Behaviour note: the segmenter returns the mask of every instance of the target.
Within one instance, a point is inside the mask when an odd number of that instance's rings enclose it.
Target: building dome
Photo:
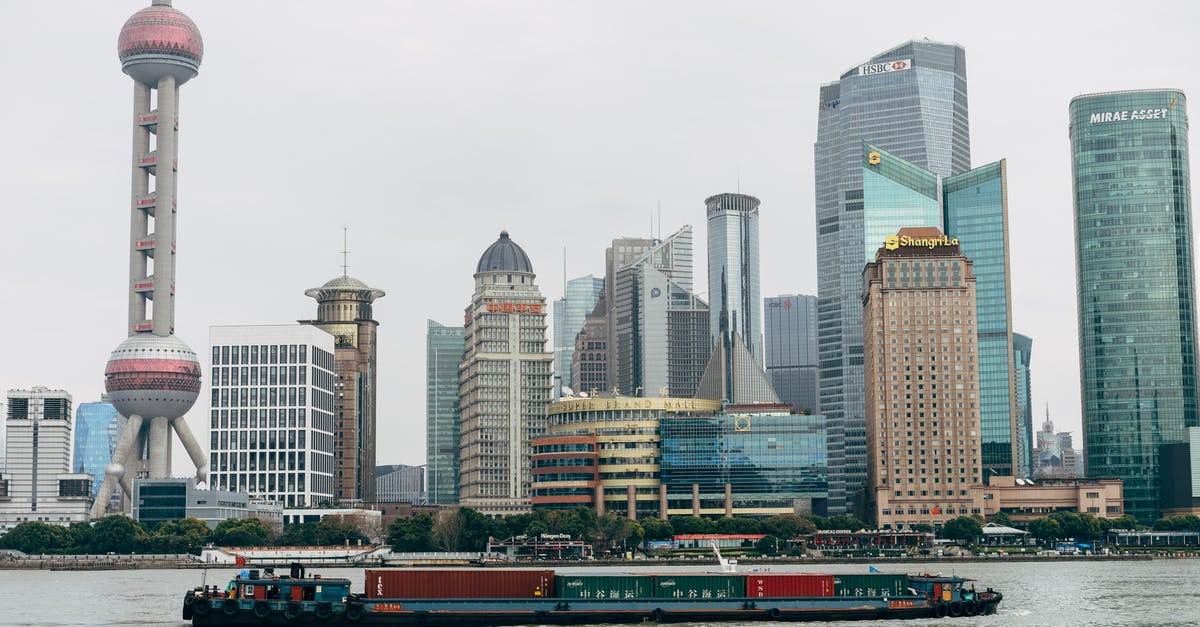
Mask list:
[[[152,6],[139,10],[125,22],[118,39],[118,52],[123,71],[139,82],[153,86],[162,78],[168,75],[174,76],[177,84],[182,84],[196,75],[203,56],[203,43],[200,32],[194,23],[187,15],[172,7],[169,0],[154,0]]]
[[[477,266],[477,273],[488,272],[508,272],[533,273],[532,266],[527,255],[523,249],[510,239],[507,231],[501,231],[499,239],[494,243],[483,253]]]
[[[105,371],[105,388],[115,407],[123,416],[138,415],[147,419],[157,417],[175,418],[183,415],[191,408],[198,396],[200,388],[201,368],[195,352],[181,340],[173,335],[164,337],[146,333],[129,336],[112,353]]]
[[[360,280],[344,275],[330,280],[319,287],[306,290],[305,294],[310,297],[322,301],[347,299],[354,300],[364,300],[368,303],[387,294],[383,290],[372,288]]]

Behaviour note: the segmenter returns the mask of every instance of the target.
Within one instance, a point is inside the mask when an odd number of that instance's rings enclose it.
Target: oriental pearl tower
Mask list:
[[[183,417],[199,396],[201,369],[195,352],[173,334],[175,289],[178,105],[179,87],[197,74],[204,50],[200,32],[190,18],[171,6],[171,0],[153,0],[152,5],[136,12],[124,24],[117,43],[123,72],[134,81],[131,217],[128,338],[115,348],[106,366],[106,390],[118,412],[127,419],[91,513],[93,518],[102,517],[117,484],[129,499],[132,495],[132,477],[167,478],[171,473],[171,429],[177,434],[196,468],[196,481],[207,481],[208,463]]]

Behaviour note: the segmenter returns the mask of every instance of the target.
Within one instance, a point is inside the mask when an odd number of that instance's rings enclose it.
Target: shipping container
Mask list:
[[[555,571],[541,570],[508,570],[486,569],[459,570],[391,569],[367,569],[365,573],[365,585],[368,598],[523,598],[548,597],[553,593]]]
[[[745,597],[745,575],[701,575],[681,574],[679,575],[655,575],[653,585],[653,596],[657,598],[673,598],[696,599]]]
[[[650,598],[653,578],[649,576],[621,575],[615,576],[567,576],[557,575],[555,581],[555,596],[562,598],[592,599],[615,598]]]
[[[746,576],[746,596],[758,598],[799,597],[828,597],[834,595],[834,576],[826,574],[754,574]]]
[[[908,587],[907,575],[877,573],[879,574],[862,574],[848,575],[842,574],[834,575],[834,596],[892,596],[904,594]]]

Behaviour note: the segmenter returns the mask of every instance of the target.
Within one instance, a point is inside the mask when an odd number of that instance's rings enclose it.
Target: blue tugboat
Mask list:
[[[991,589],[977,593],[965,578],[936,575],[884,575],[888,588],[816,590],[817,596],[755,596],[774,586],[793,585],[802,577],[806,586],[821,580],[860,582],[865,575],[769,575],[782,580],[763,588],[763,576],[753,574],[562,577],[547,571],[557,584],[538,584],[529,595],[518,598],[492,596],[498,588],[484,585],[437,589],[418,597],[401,588],[390,589],[382,583],[392,581],[413,591],[443,580],[512,582],[529,578],[531,571],[487,569],[468,571],[375,570],[366,572],[370,596],[352,593],[349,579],[306,577],[302,567],[294,565],[289,576],[275,576],[272,572],[244,571],[224,589],[203,586],[185,593],[182,617],[196,625],[323,625],[328,624],[486,626],[515,625],[563,625],[607,623],[761,621],[783,622],[910,619],[970,616],[995,613],[1003,594]],[[689,579],[704,579],[698,590],[683,583]],[[727,577],[714,589],[711,579]],[[588,580],[605,580],[603,584],[591,585]]]

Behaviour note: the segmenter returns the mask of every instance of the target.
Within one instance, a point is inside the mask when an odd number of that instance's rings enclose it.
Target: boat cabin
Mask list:
[[[968,601],[974,598],[974,589],[963,587],[967,580],[960,577],[924,574],[926,575],[908,575],[909,586],[920,594],[935,602],[943,602]]]
[[[308,601],[336,603],[345,603],[350,593],[351,580],[343,578],[321,578],[318,574],[310,578],[305,577],[303,567],[293,568],[290,576],[275,576],[272,569],[267,569],[265,573],[255,570],[243,570],[238,577],[230,582],[226,590],[226,597],[233,599]]]

